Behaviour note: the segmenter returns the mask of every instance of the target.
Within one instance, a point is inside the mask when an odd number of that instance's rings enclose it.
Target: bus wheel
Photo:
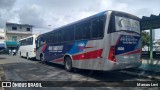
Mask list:
[[[66,71],[71,72],[72,70],[72,61],[70,57],[66,57],[64,63],[65,69]]]
[[[45,64],[44,56],[40,56],[40,60],[42,64]]]

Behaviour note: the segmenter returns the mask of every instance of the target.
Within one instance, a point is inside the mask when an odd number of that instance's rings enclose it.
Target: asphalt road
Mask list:
[[[108,72],[96,71],[82,70],[78,70],[75,72],[67,72],[65,71],[63,66],[49,63],[45,65],[36,60],[26,60],[25,58],[21,58],[18,56],[12,56],[4,55],[0,55],[0,64],[3,68],[6,80],[9,81],[112,81],[113,83],[117,83],[117,81],[155,81],[149,78],[133,75],[117,71]],[[85,90],[91,89],[95,90],[99,89],[106,90],[106,89],[113,90],[111,89],[124,90],[128,89],[131,90],[137,89],[144,90],[159,90],[160,88],[156,87],[137,87],[133,88],[125,87],[107,87],[103,86],[105,87],[66,87],[60,88],[62,87],[46,88],[24,88],[22,89],[25,90],[39,90],[44,89],[48,90],[52,89],[68,89],[78,90],[87,89]],[[5,88],[5,90],[21,90],[22,88]]]

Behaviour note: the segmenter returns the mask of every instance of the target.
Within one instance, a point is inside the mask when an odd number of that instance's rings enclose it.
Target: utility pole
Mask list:
[[[153,30],[151,26],[150,31],[150,56],[151,64],[153,64],[153,41],[152,30]]]

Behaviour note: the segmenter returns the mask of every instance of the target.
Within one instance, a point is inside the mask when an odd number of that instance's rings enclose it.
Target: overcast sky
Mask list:
[[[140,18],[143,16],[149,16],[152,14],[159,15],[160,11],[160,0],[0,0],[0,28],[4,28],[6,22],[29,24],[34,25],[34,32],[37,32],[42,33],[47,32],[53,29],[69,23],[73,22],[92,15],[106,10],[116,10],[130,13],[139,16]],[[160,31],[156,30],[156,38],[160,38]]]

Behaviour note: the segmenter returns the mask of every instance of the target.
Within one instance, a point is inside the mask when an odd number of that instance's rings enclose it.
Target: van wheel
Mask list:
[[[72,61],[70,57],[66,57],[64,61],[65,70],[69,72],[73,71],[72,70]]]
[[[26,57],[28,61],[30,59],[27,52]]]

